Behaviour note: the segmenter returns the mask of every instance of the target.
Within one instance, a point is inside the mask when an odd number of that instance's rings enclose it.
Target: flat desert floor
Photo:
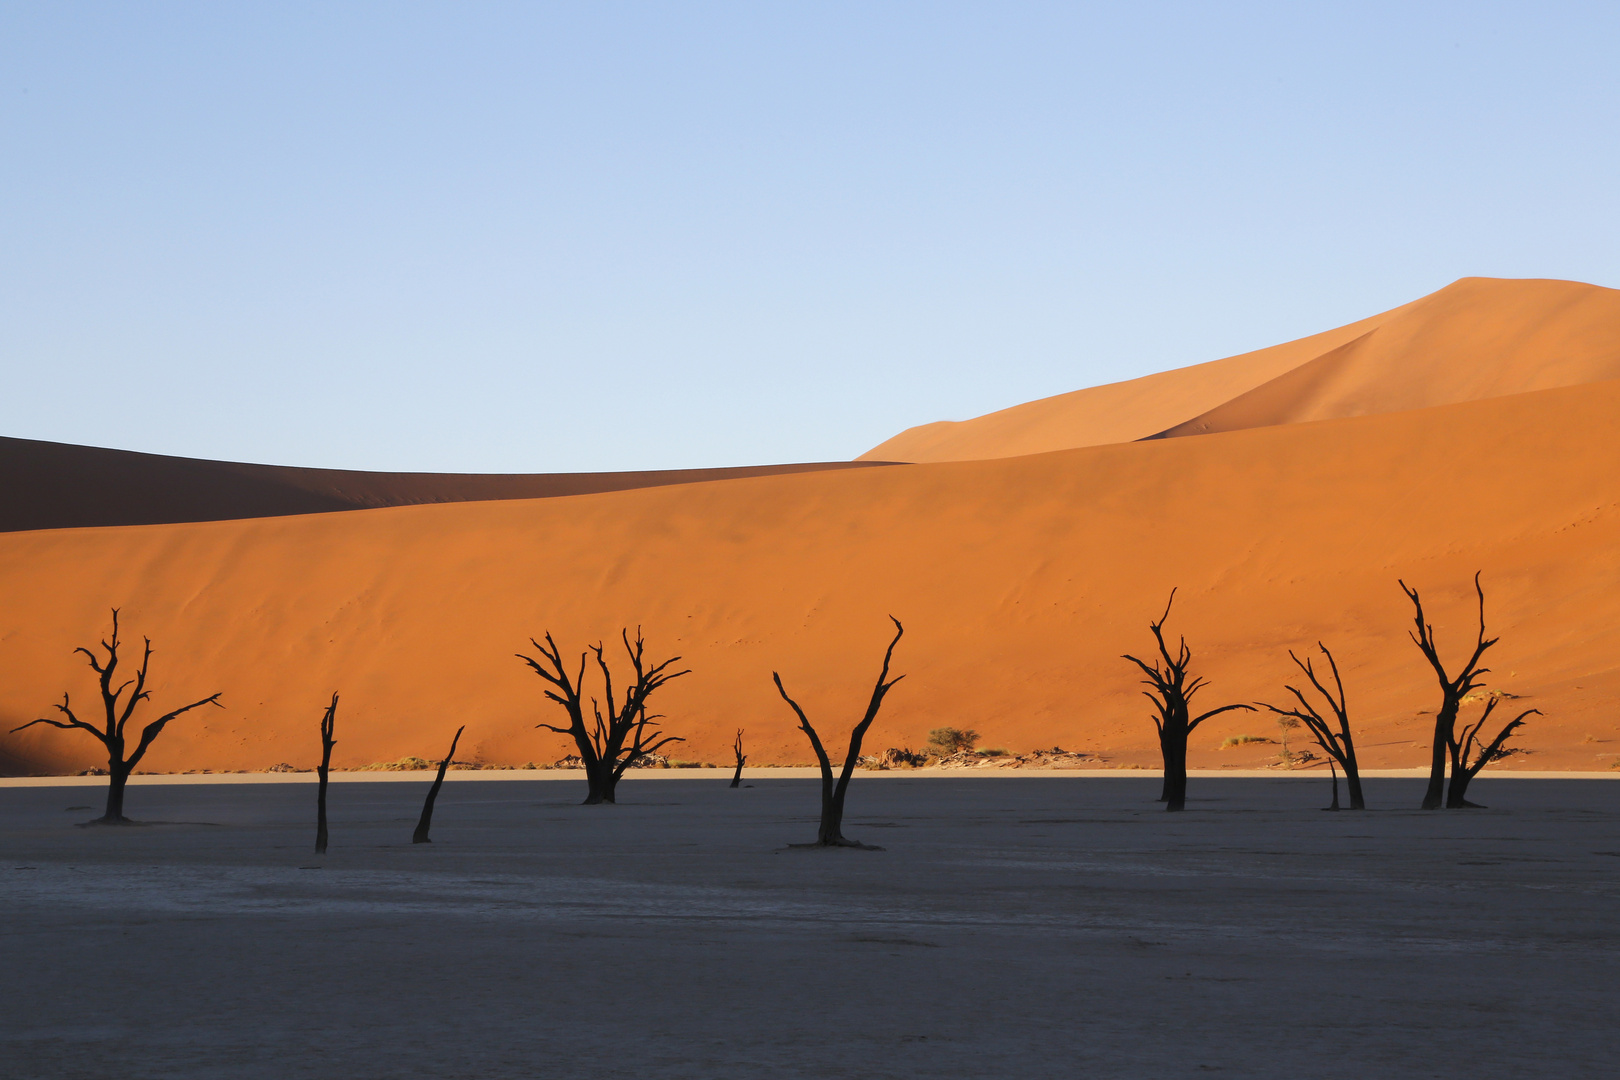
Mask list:
[[[311,855],[314,790],[310,784],[143,784],[131,788],[128,812],[155,824],[130,829],[76,829],[101,803],[98,787],[0,787],[1,1059],[13,1077],[1059,1077],[1500,1077],[1613,1075],[1620,978],[1620,782],[1481,778],[1472,792],[1488,811],[1418,813],[1421,780],[1371,779],[1369,813],[1319,813],[1328,792],[1322,778],[1194,778],[1187,814],[1159,812],[1153,777],[856,777],[845,832],[886,851],[784,849],[814,836],[815,780],[760,777],[738,791],[715,779],[627,779],[619,806],[583,807],[580,779],[457,782],[453,774],[438,802],[432,845],[408,843],[427,782],[333,783],[331,853]]]

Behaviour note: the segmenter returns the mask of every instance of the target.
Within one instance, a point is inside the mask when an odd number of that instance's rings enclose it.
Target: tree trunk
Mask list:
[[[1358,770],[1346,769],[1346,780],[1351,810],[1365,810],[1365,805]]]
[[[1447,753],[1455,722],[1457,705],[1448,701],[1437,714],[1429,780],[1420,809],[1430,810],[1441,808],[1445,791]]]
[[[605,761],[587,762],[585,766],[588,785],[588,793],[583,805],[611,804],[615,803],[616,778],[611,764]]]
[[[318,792],[316,854],[326,854],[328,845],[327,793],[329,772],[328,765],[324,760],[318,771]]]
[[[128,777],[130,773],[128,767],[118,763],[110,763],[109,774],[109,783],[105,813],[99,821],[105,824],[121,824],[128,821],[123,812],[125,789]]]
[[[844,798],[845,790],[842,786],[834,787],[829,771],[824,777],[821,820],[819,825],[817,843],[823,846],[834,846],[847,844],[841,832],[841,826],[844,809]]]
[[[1167,811],[1183,811],[1185,807],[1187,782],[1186,763],[1186,738],[1184,734],[1178,742],[1173,739],[1164,749],[1164,797]]]
[[[1162,733],[1160,737],[1161,758],[1163,765],[1163,778],[1161,786],[1161,793],[1157,801],[1165,804],[1170,801],[1172,785],[1170,763],[1171,753],[1170,744]]]
[[[736,766],[733,778],[730,783],[729,787],[734,789],[739,788],[742,775],[743,764],[740,760]]]

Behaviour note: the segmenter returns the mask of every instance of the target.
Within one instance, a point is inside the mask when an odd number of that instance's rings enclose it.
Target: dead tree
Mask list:
[[[1147,677],[1142,682],[1152,689],[1142,692],[1154,704],[1157,714],[1153,719],[1158,733],[1164,772],[1160,801],[1165,802],[1169,811],[1183,811],[1185,806],[1188,736],[1203,722],[1224,712],[1236,710],[1253,711],[1253,706],[1246,704],[1225,705],[1193,717],[1189,708],[1192,698],[1207,682],[1201,677],[1189,678],[1191,654],[1183,636],[1174,656],[1168,648],[1162,631],[1176,594],[1173,588],[1163,616],[1150,624],[1161,657],[1149,663],[1127,653],[1122,657],[1137,665]]]
[[[66,720],[41,718],[13,729],[13,733],[40,724],[68,730],[83,729],[102,743],[108,754],[109,785],[105,813],[95,824],[130,824],[123,813],[124,795],[128,777],[169,722],[191,710],[209,704],[218,705],[219,692],[166,713],[144,726],[133,750],[126,755],[126,726],[139,705],[151,697],[146,688],[152,646],[149,638],[143,638],[144,650],[140,666],[132,679],[113,685],[120,659],[119,609],[112,610],[112,634],[99,643],[108,656],[104,662],[92,649],[80,647],[73,651],[87,655],[89,665],[97,673],[105,718],[100,726],[79,719],[71,709],[69,695],[64,693],[62,703],[54,707]],[[121,699],[126,690],[132,691],[126,701]]]
[[[1291,718],[1303,724],[1330,759],[1330,771],[1334,762],[1345,771],[1351,810],[1361,810],[1365,808],[1354,744],[1347,713],[1346,695],[1336,663],[1329,650],[1320,641],[1317,646],[1327,660],[1335,683],[1336,693],[1325,686],[1315,673],[1310,658],[1302,660],[1290,649],[1289,656],[1321,697],[1325,700],[1333,716],[1331,723],[1298,687],[1285,684],[1285,689],[1294,697],[1296,705],[1284,708],[1261,702],[1261,706],[1285,718]],[[1337,775],[1334,779],[1334,806],[1337,807]]]
[[[582,652],[577,673],[571,676],[549,631],[543,643],[530,639],[541,657],[516,656],[553,687],[544,694],[564,708],[570,721],[566,728],[540,723],[536,727],[573,737],[583,763],[588,783],[587,805],[615,802],[616,785],[627,768],[666,745],[686,740],[665,735],[652,724],[663,717],[647,713],[647,701],[654,692],[672,680],[690,672],[667,670],[680,659],[679,655],[654,665],[645,659],[644,640],[640,627],[633,646],[626,630],[621,633],[635,679],[626,689],[622,706],[615,697],[612,674],[605,660],[602,644],[590,646],[602,676],[607,711],[605,717],[599,700],[591,698],[594,724],[586,724],[583,696],[587,654]]]
[[[804,711],[786,692],[779,674],[773,671],[773,680],[780,695],[793,710],[816,755],[821,771],[821,815],[817,838],[813,844],[790,846],[805,847],[849,847],[874,851],[879,849],[846,839],[840,832],[848,784],[859,757],[862,740],[875,719],[888,692],[903,676],[888,678],[893,651],[904,632],[900,621],[890,616],[897,632],[887,647],[880,672],[863,718],[852,730],[840,774],[835,783],[829,756]]]
[[[1455,740],[1455,724],[1463,698],[1482,684],[1482,678],[1490,669],[1480,666],[1483,654],[1499,640],[1485,637],[1484,598],[1477,571],[1474,580],[1478,603],[1478,631],[1473,651],[1456,676],[1449,675],[1439,656],[1433,628],[1426,620],[1420,596],[1416,590],[1399,581],[1400,587],[1414,605],[1416,631],[1408,633],[1436,674],[1442,696],[1441,705],[1436,714],[1429,782],[1421,805],[1421,809],[1438,809],[1442,806],[1448,757]]]
[[[742,770],[746,761],[746,757],[743,752],[743,729],[738,729],[734,745],[734,751],[736,762],[734,775],[729,786],[734,789],[739,788],[742,776]]]
[[[464,729],[464,725],[456,731],[449,751],[438,767],[437,775],[426,797],[421,817],[413,835],[413,844],[431,842],[429,835],[435,802],[441,788],[448,768],[452,762],[457,744]]]
[[[1503,747],[1506,741],[1524,722],[1529,715],[1542,715],[1538,709],[1525,710],[1511,721],[1487,744],[1478,736],[1497,705],[1499,699],[1492,697],[1487,700],[1479,720],[1471,726],[1465,725],[1461,739],[1453,739],[1448,747],[1451,767],[1451,776],[1445,805],[1448,809],[1467,808],[1482,808],[1479,804],[1468,801],[1466,795],[1468,785],[1487,763],[1506,756]]]
[[[328,845],[327,796],[331,753],[334,746],[335,717],[338,704],[338,695],[335,691],[321,721],[322,757],[318,772],[317,826],[316,854],[325,854]]]

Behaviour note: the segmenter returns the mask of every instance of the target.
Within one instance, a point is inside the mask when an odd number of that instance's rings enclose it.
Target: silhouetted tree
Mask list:
[[[734,745],[734,751],[736,762],[734,775],[729,786],[734,789],[739,788],[742,776],[742,770],[746,761],[746,757],[743,752],[743,729],[738,729]]]
[[[321,721],[322,757],[318,771],[318,813],[316,847],[316,854],[325,854],[328,845],[327,796],[331,753],[334,746],[335,719],[338,703],[338,695],[335,691]]]
[[[1480,719],[1471,726],[1465,725],[1462,738],[1452,740],[1448,748],[1451,766],[1451,776],[1446,803],[1447,808],[1483,808],[1478,804],[1466,800],[1466,792],[1469,784],[1485,765],[1506,755],[1503,751],[1503,744],[1524,722],[1529,715],[1542,715],[1538,709],[1525,710],[1511,721],[1487,744],[1477,736],[1490,717],[1498,702],[1498,698],[1492,697],[1487,700]]]
[[[436,777],[426,797],[422,813],[413,835],[413,844],[431,842],[429,835],[435,802],[441,788],[448,768],[452,761],[460,736],[464,730],[463,726],[458,728],[446,757],[441,762],[438,768]]]
[[[800,728],[807,736],[817,757],[821,773],[821,815],[817,838],[814,844],[790,846],[809,847],[848,847],[879,850],[842,837],[841,826],[848,784],[859,757],[862,739],[875,719],[888,692],[903,676],[887,679],[894,649],[904,632],[900,620],[890,617],[896,628],[896,634],[889,644],[875,685],[864,716],[853,728],[840,774],[835,783],[829,757],[803,709],[786,692],[779,674],[773,671],[773,680],[780,695],[790,705],[800,722]]]
[[[108,656],[103,662],[92,649],[80,647],[73,651],[85,654],[92,669],[98,674],[105,719],[100,727],[79,719],[72,711],[68,693],[56,708],[67,720],[40,718],[13,729],[13,734],[39,723],[67,730],[82,729],[102,743],[108,754],[109,785],[105,812],[97,824],[127,824],[130,820],[123,815],[124,794],[128,778],[154,741],[170,721],[193,709],[210,704],[218,706],[219,692],[166,713],[144,726],[133,751],[126,754],[126,726],[139,705],[151,697],[146,688],[152,646],[149,638],[144,638],[143,656],[135,677],[113,686],[120,659],[119,609],[112,610],[112,634],[99,643]],[[126,701],[121,699],[126,690],[131,691]]]
[[[1170,811],[1181,811],[1185,808],[1187,747],[1189,734],[1210,717],[1232,710],[1253,711],[1253,706],[1245,704],[1226,705],[1193,717],[1190,710],[1191,699],[1207,682],[1201,677],[1189,679],[1191,654],[1183,636],[1174,655],[1168,649],[1163,632],[1176,592],[1173,588],[1164,615],[1149,624],[1162,658],[1149,663],[1129,654],[1122,657],[1137,665],[1147,677],[1142,681],[1152,689],[1143,692],[1154,704],[1158,715],[1153,718],[1158,732],[1164,771],[1161,799]]]
[[[1290,718],[1304,725],[1321,748],[1329,755],[1331,772],[1335,763],[1344,769],[1351,809],[1360,810],[1365,808],[1354,744],[1347,713],[1347,699],[1336,663],[1330,651],[1319,641],[1318,647],[1329,663],[1336,691],[1328,689],[1316,675],[1309,657],[1302,660],[1290,649],[1289,656],[1321,697],[1326,701],[1334,719],[1331,723],[1299,688],[1285,684],[1285,688],[1294,698],[1298,707],[1279,707],[1265,702],[1260,705],[1285,719]],[[1336,771],[1333,780],[1334,809],[1338,806]]]
[[[621,706],[615,697],[612,677],[601,644],[590,646],[602,675],[607,713],[604,717],[599,700],[591,698],[595,724],[586,726],[582,696],[587,654],[582,652],[578,672],[571,678],[552,635],[545,634],[545,644],[531,639],[541,658],[517,654],[532,670],[556,689],[545,690],[546,696],[563,707],[570,721],[568,728],[542,723],[535,726],[574,738],[589,782],[585,804],[614,803],[616,785],[626,769],[670,743],[686,740],[666,735],[649,725],[663,717],[647,713],[647,699],[664,684],[690,672],[686,670],[671,673],[667,669],[681,658],[677,656],[653,665],[645,659],[643,638],[640,627],[633,646],[626,630],[621,634],[634,674]]]
[[[1429,782],[1421,805],[1422,809],[1439,809],[1442,805],[1448,756],[1455,741],[1455,724],[1463,698],[1482,684],[1482,678],[1490,669],[1480,666],[1483,654],[1500,639],[1485,637],[1484,600],[1479,572],[1475,572],[1474,581],[1478,602],[1478,631],[1473,651],[1456,676],[1449,675],[1439,656],[1433,628],[1426,620],[1420,596],[1416,590],[1399,581],[1400,587],[1414,605],[1416,631],[1408,633],[1434,671],[1442,694],[1441,706],[1437,712],[1433,739]]]

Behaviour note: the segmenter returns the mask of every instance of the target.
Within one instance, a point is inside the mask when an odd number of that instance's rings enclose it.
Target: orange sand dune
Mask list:
[[[1508,281],[1475,278],[1462,280],[1412,305],[1364,335],[1163,433],[1168,437],[1397,411],[1620,378],[1620,291],[1560,281]]]
[[[127,630],[155,638],[155,705],[223,690],[226,709],[178,720],[147,761],[152,770],[313,765],[325,696],[342,691],[336,759],[341,766],[441,752],[455,726],[467,724],[463,754],[503,763],[556,759],[567,745],[532,726],[554,709],[512,654],[547,628],[574,647],[641,623],[656,651],[680,652],[694,673],[670,685],[662,704],[685,758],[720,761],[739,726],[757,763],[810,759],[769,679],[775,668],[831,740],[840,739],[865,699],[893,612],[908,626],[895,660],[907,677],[891,694],[870,745],[919,745],[934,726],[976,727],[989,745],[1021,750],[1057,744],[1148,765],[1155,759],[1145,704],[1120,653],[1149,648],[1146,622],[1180,586],[1172,630],[1186,632],[1211,683],[1207,703],[1279,696],[1289,649],[1326,639],[1341,657],[1368,767],[1421,766],[1433,680],[1404,634],[1410,614],[1394,582],[1399,575],[1423,589],[1444,647],[1455,656],[1472,633],[1469,576],[1482,568],[1489,593],[1495,685],[1548,712],[1528,729],[1520,768],[1603,768],[1620,753],[1620,477],[1620,381],[1419,410],[996,460],[792,474],[535,500],[416,506],[257,520],[13,533],[0,536],[0,720],[8,727],[41,714],[64,688],[90,703],[88,671],[69,651],[102,633],[109,604],[123,607]],[[0,741],[11,770],[65,770],[95,763],[88,739],[36,728]],[[1223,715],[1195,737],[1194,766],[1254,766],[1267,748],[1213,749],[1226,734],[1276,732],[1265,716]]]
[[[549,497],[883,463],[819,463],[710,469],[564,474],[446,474],[369,472],[302,468],[202,460],[5,437],[0,437],[0,531],[184,522],[302,514],[413,504]]]
[[[997,458],[1084,446],[1413,409],[1620,377],[1620,291],[1566,281],[1468,278],[1407,305],[1348,326],[1253,353],[1032,402],[964,422],[943,422],[910,429],[869,452],[864,458],[922,462]]]

